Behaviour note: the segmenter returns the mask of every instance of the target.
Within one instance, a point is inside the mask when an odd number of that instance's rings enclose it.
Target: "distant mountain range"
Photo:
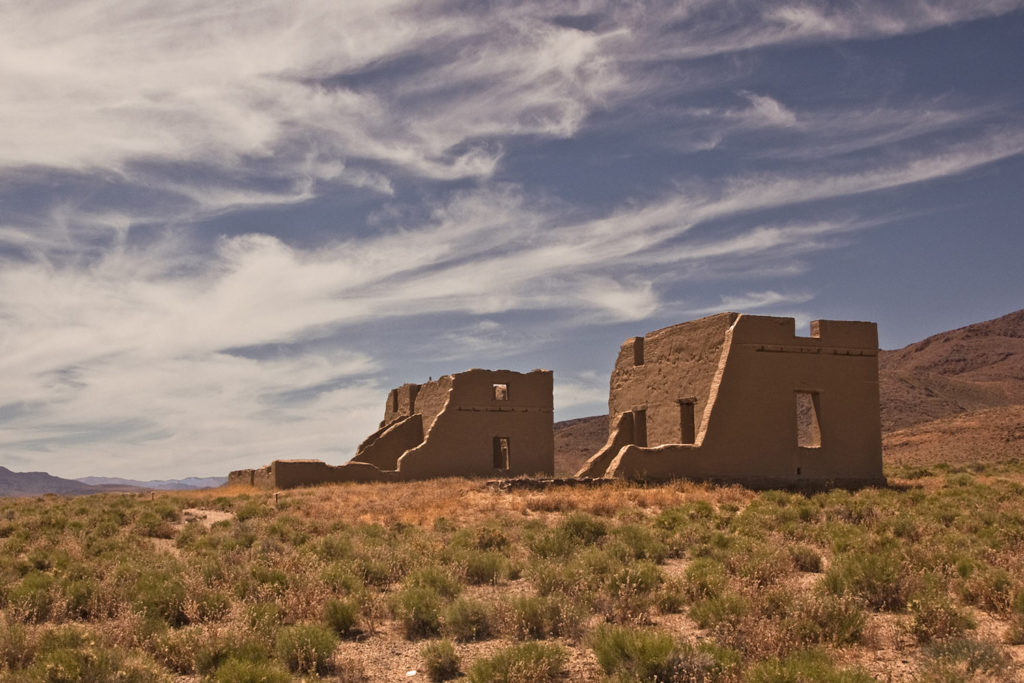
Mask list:
[[[126,486],[146,489],[167,490],[192,490],[218,487],[227,483],[227,477],[189,477],[181,479],[140,481],[113,477],[101,477],[91,476],[77,479],[76,481],[93,486]]]
[[[197,478],[193,477],[177,480],[138,481],[118,478],[88,477],[76,480],[57,477],[44,472],[14,472],[0,465],[0,496],[32,496],[53,493],[64,495],[81,495],[106,492],[136,492],[148,490],[190,490],[220,486],[226,483],[227,477]]]

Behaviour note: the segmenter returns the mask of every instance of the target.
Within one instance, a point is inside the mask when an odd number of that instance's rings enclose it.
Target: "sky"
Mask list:
[[[556,420],[606,412],[609,373],[623,339],[724,310],[795,317],[800,331],[814,318],[878,321],[882,348],[897,348],[934,333],[1008,313],[1024,302],[1024,0],[736,0],[505,2],[406,0],[44,1],[0,4],[0,466],[70,476],[153,478],[218,475],[285,457],[345,462],[381,419],[388,388],[475,367],[554,370]]]

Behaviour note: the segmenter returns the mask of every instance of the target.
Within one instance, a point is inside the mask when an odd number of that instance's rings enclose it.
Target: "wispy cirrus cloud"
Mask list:
[[[61,461],[63,475],[126,472],[212,474],[285,456],[343,460],[376,422],[383,384],[426,361],[446,366],[519,356],[574,340],[576,330],[730,308],[802,314],[815,292],[797,279],[813,254],[835,249],[900,210],[838,200],[892,192],[977,170],[1024,153],[1024,132],[1013,114],[1013,92],[979,100],[942,91],[800,99],[754,74],[768,49],[904,36],[1020,10],[1020,1],[882,0],[831,6],[787,0],[759,2],[540,3],[374,2],[121,3],[87,0],[75,3],[20,3],[0,9],[0,374],[0,451],[22,463]],[[556,400],[561,408],[601,404],[606,388],[603,373],[575,368],[557,379]],[[437,336],[426,340],[414,328],[428,318]]]

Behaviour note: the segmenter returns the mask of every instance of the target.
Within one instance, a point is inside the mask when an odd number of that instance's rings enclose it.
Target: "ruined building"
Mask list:
[[[380,428],[361,443],[351,461],[336,467],[317,460],[278,460],[258,470],[241,470],[230,474],[228,483],[244,483],[273,489],[325,483],[353,481],[400,481],[449,476],[509,476],[553,473],[553,383],[551,371],[537,370],[528,373],[474,369],[421,384],[406,384],[389,392]]]
[[[723,313],[628,339],[621,347],[610,382],[609,406],[610,436],[604,447],[588,460],[577,476],[662,480],[676,477],[744,483],[753,486],[824,485],[863,485],[883,482],[880,435],[877,332],[875,323],[820,320],[811,323],[811,337],[796,337],[794,319]]]

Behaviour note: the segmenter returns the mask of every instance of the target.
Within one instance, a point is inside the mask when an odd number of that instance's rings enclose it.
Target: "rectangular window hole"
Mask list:
[[[503,383],[501,384],[495,383],[497,384],[493,384],[493,399],[499,401],[505,401],[509,400],[508,385]]]
[[[510,448],[509,438],[496,436],[493,440],[493,465],[494,469],[505,470],[509,470]]]
[[[641,447],[647,447],[647,424],[646,409],[637,409],[633,411],[633,422],[634,444]]]
[[[644,365],[644,337],[635,337],[633,340],[633,346],[634,366]]]
[[[820,409],[819,392],[801,391],[795,391],[796,412],[797,446],[807,448],[821,448]]]
[[[687,444],[695,444],[695,398],[685,398],[678,401],[680,410],[680,432],[681,438],[680,443]]]

